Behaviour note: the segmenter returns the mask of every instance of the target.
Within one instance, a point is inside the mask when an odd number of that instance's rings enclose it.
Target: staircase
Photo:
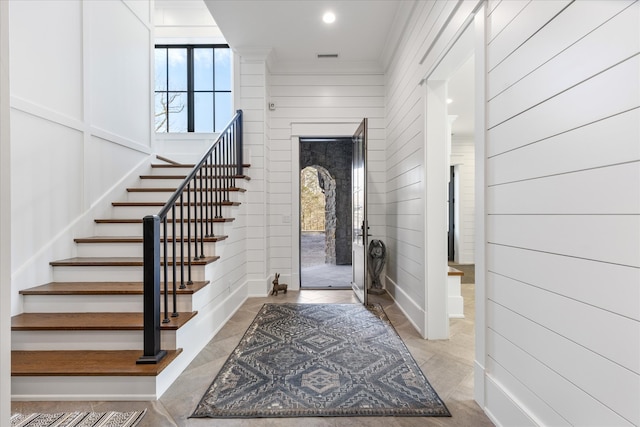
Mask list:
[[[210,286],[206,269],[220,258],[215,253],[215,244],[226,240],[227,236],[216,230],[215,236],[205,238],[205,255],[192,262],[194,283],[177,292],[177,315],[161,326],[162,347],[168,354],[157,364],[137,364],[143,349],[143,257],[142,218],[159,210],[194,165],[153,164],[149,175],[141,175],[139,187],[127,188],[127,200],[112,202],[112,217],[95,219],[96,235],[75,239],[78,257],[50,262],[55,281],[22,291],[25,312],[12,318],[12,395],[15,400],[154,400],[164,392],[208,340],[206,331],[202,331],[195,320],[212,298],[206,291]],[[221,227],[235,219],[225,216],[214,220]],[[228,211],[241,204],[237,201],[221,202]],[[245,189],[233,187],[231,191],[240,195]],[[201,203],[192,203],[191,209],[199,208]],[[235,179],[249,180],[249,176],[243,175]],[[183,358],[186,348],[190,356]]]

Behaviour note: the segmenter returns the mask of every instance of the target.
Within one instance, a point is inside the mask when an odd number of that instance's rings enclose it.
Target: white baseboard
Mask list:
[[[388,293],[405,316],[424,339],[425,335],[424,327],[418,325],[425,325],[426,312],[420,308],[418,304],[411,298],[392,280],[388,277],[385,277],[385,286]]]
[[[509,392],[497,382],[492,380],[491,376],[485,376],[485,401],[484,412],[497,427],[508,426],[536,427],[542,425],[534,421],[535,417],[528,414],[526,409],[519,405]]]
[[[464,301],[462,296],[448,296],[448,304],[449,318],[464,318]]]
[[[247,280],[248,297],[265,297],[269,294],[271,287],[266,285],[269,281],[268,277],[263,279],[255,280]]]

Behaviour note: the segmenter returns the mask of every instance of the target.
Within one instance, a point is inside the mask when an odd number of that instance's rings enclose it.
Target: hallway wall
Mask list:
[[[295,232],[299,215],[292,199],[298,196],[292,184],[292,177],[299,169],[299,159],[291,157],[300,150],[292,145],[298,143],[291,130],[294,126],[304,124],[355,123],[351,132],[355,132],[358,123],[365,117],[369,118],[368,181],[370,197],[368,203],[371,238],[386,240],[384,208],[386,197],[385,173],[386,165],[384,153],[385,138],[384,111],[384,79],[378,70],[344,70],[338,73],[329,69],[323,73],[318,71],[280,70],[270,72],[270,102],[275,103],[275,110],[269,112],[271,169],[269,173],[269,229],[271,244],[269,253],[273,271],[280,271],[283,277],[298,277],[296,253],[293,247],[298,238]],[[333,136],[329,135],[298,135],[303,136]]]
[[[485,402],[488,413],[502,425],[594,425],[621,426],[640,425],[640,244],[640,115],[640,37],[640,4],[629,1],[599,1],[507,2],[490,2],[487,30],[488,86],[486,165],[486,332],[485,375]]]
[[[485,184],[478,220],[485,237],[475,245],[487,267],[477,273],[476,398],[497,425],[639,425],[640,375],[640,178],[640,92],[638,74],[640,70],[639,3],[630,1],[572,1],[523,2],[488,1],[486,22],[486,74],[479,78],[487,84],[486,141],[476,161]],[[425,109],[422,82],[477,1],[462,2],[415,2],[403,12],[408,18],[400,42],[390,54],[385,78],[387,142],[387,232],[389,255],[399,261],[387,268],[393,296],[419,330],[428,313],[423,261],[426,257],[424,227],[430,197],[425,191]]]
[[[387,251],[390,261],[387,266],[387,289],[421,334],[426,337],[430,326],[438,323],[432,319],[443,316],[428,308],[429,304],[441,310],[446,301],[446,294],[439,300],[442,295],[429,295],[430,290],[442,290],[439,284],[446,282],[446,262],[446,223],[442,224],[441,231],[433,230],[433,235],[427,235],[426,225],[442,206],[442,216],[446,210],[445,178],[443,173],[443,199],[438,203],[436,194],[428,194],[427,144],[444,147],[444,141],[426,141],[426,90],[424,80],[446,53],[447,47],[454,43],[457,33],[478,2],[468,1],[458,7],[457,2],[408,2],[403,4],[394,24],[394,30],[401,33],[398,44],[390,47],[387,52],[387,67],[385,75],[386,119],[387,138],[386,147],[387,167],[386,171],[387,187],[386,219]],[[428,264],[427,243],[441,247],[442,262],[432,266]],[[443,155],[441,164],[446,165],[447,159]]]

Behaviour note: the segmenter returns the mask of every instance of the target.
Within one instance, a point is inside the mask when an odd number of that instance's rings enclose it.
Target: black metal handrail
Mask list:
[[[213,221],[222,217],[222,208],[225,202],[229,202],[230,189],[235,188],[235,178],[243,175],[242,142],[242,111],[238,109],[235,115],[213,144],[156,215],[148,215],[143,218],[144,296],[144,333],[143,354],[136,363],[143,364],[157,363],[166,355],[166,351],[161,349],[161,323],[170,323],[170,318],[179,316],[177,309],[177,288],[183,289],[192,284],[192,261],[197,261],[206,257],[204,243],[209,238],[214,237]],[[164,291],[164,314],[161,309],[161,283]],[[192,245],[195,253],[192,259]],[[172,308],[170,314],[169,296]]]

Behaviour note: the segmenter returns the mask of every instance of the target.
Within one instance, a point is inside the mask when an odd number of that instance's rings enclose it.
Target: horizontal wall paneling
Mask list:
[[[640,57],[636,56],[618,64],[580,84],[547,100],[543,103],[527,110],[503,123],[491,128],[488,132],[489,143],[487,148],[489,157],[586,125],[601,119],[633,109],[639,106],[640,81],[637,77],[640,64]],[[625,91],[613,91],[610,89],[621,82],[626,82]],[[597,104],[591,101],[598,99]],[[546,126],[538,126],[542,122]]]
[[[513,52],[488,73],[488,97],[491,99],[552,59],[562,54],[564,50],[568,48],[602,26],[606,26],[611,18],[622,12],[632,4],[633,0],[627,1],[605,1],[589,2],[579,1],[573,2],[559,15],[549,22],[524,43],[519,49]],[[624,45],[628,46],[630,40],[626,40]],[[615,50],[621,46],[614,46]],[[512,2],[504,2],[508,4]]]

